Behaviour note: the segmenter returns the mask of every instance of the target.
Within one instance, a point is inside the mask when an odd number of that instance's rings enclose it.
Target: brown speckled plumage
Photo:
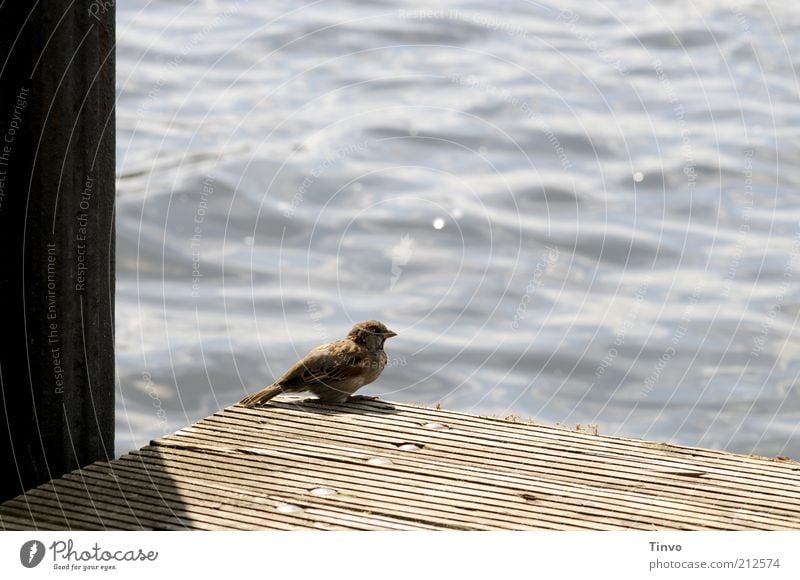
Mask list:
[[[252,407],[264,403],[281,393],[295,393],[309,391],[322,400],[329,402],[344,402],[358,389],[374,381],[379,377],[387,362],[387,357],[383,349],[385,340],[397,335],[392,331],[388,330],[384,324],[375,320],[368,320],[356,324],[351,330],[346,338],[316,347],[294,365],[274,383],[240,401],[241,406]]]

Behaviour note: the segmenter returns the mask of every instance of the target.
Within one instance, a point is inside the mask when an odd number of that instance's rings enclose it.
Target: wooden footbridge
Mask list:
[[[284,397],[256,410],[234,406],[110,462],[98,462],[72,472],[0,505],[0,530],[206,529],[432,530],[761,530],[800,529],[800,463],[783,458],[766,458],[606,436],[561,428],[380,401],[368,401],[336,405]]]

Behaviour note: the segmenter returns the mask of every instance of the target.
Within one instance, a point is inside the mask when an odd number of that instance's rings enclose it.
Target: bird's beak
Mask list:
[[[386,339],[397,336],[397,333],[394,332],[390,330],[387,330],[383,335]]]

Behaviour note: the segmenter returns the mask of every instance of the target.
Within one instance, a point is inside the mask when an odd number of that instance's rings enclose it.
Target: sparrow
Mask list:
[[[341,403],[347,401],[353,393],[363,386],[373,382],[380,376],[387,362],[387,356],[383,349],[386,340],[397,335],[382,323],[375,320],[365,320],[354,325],[345,339],[318,346],[312,350],[272,384],[241,400],[240,404],[246,407],[251,407],[265,403],[277,395],[283,393],[294,393],[309,391],[325,402]]]

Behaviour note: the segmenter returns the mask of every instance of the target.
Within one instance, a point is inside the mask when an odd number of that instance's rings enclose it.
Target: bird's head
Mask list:
[[[365,345],[369,348],[382,349],[386,339],[396,336],[398,334],[388,329],[383,323],[376,320],[369,320],[360,322],[353,326],[347,337],[357,343]]]

